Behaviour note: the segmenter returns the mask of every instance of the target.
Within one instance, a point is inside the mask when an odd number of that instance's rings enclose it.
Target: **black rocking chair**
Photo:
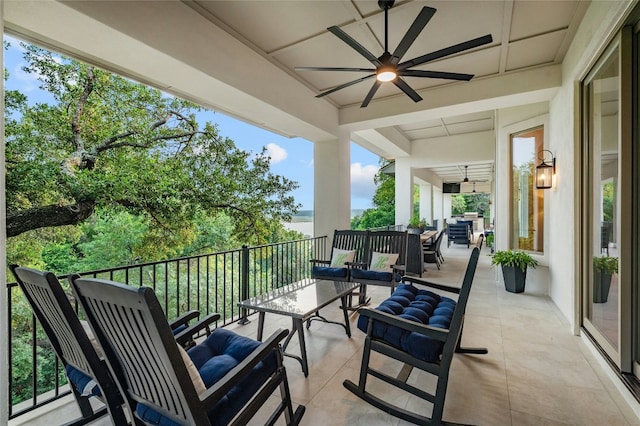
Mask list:
[[[365,401],[390,414],[409,422],[422,425],[438,425],[444,423],[442,419],[450,367],[454,353],[486,354],[487,350],[483,348],[464,348],[460,346],[465,310],[477,264],[479,255],[479,248],[474,248],[468,264],[461,288],[428,282],[422,279],[405,276],[395,292],[376,309],[361,308],[358,328],[367,330],[358,385],[347,379],[343,384],[350,391]],[[368,374],[434,404],[430,417],[415,413],[390,403],[366,390]],[[369,364],[371,351],[402,361],[406,364],[398,377],[394,377],[374,368]],[[435,394],[431,394],[406,382],[414,367],[438,377]],[[457,302],[433,292],[421,289],[424,285],[435,290],[458,294]],[[397,308],[405,304],[401,316]],[[420,306],[425,307],[423,312],[416,312]],[[416,302],[409,302],[412,298]]]

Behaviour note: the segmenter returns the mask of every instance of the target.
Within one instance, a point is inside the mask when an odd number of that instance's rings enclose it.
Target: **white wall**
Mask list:
[[[573,329],[577,330],[580,320],[579,315],[580,295],[576,272],[579,256],[576,252],[576,228],[578,209],[576,202],[578,196],[580,136],[579,82],[599,55],[625,15],[633,7],[633,2],[592,2],[576,34],[563,63],[563,83],[557,94],[549,103],[550,121],[547,147],[556,154],[557,162],[556,182],[554,189],[549,192],[546,200],[553,213],[545,224],[547,230],[546,234],[553,236],[548,259],[550,274],[550,295],[556,305],[571,324]]]

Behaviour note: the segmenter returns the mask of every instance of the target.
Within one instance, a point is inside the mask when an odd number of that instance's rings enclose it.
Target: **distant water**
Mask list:
[[[302,210],[292,218],[291,222],[286,222],[282,224],[288,229],[303,233],[306,237],[313,237],[314,232],[313,225],[313,210]],[[351,211],[351,218],[362,214],[363,209],[355,209]]]

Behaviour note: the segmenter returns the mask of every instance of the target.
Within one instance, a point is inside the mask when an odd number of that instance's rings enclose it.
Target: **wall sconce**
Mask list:
[[[536,168],[535,172],[536,186],[537,189],[547,189],[552,187],[552,183],[553,175],[555,175],[555,168],[556,160],[551,151],[547,150],[541,150],[538,154],[539,158],[541,162]],[[551,162],[547,163],[545,160],[545,152],[548,152],[551,156]]]

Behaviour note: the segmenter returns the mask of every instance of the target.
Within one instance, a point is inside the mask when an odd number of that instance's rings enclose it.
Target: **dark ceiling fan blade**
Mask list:
[[[361,108],[365,108],[369,103],[375,94],[382,83],[378,80],[376,80],[368,93],[363,101],[361,105]]]
[[[433,16],[436,12],[436,9],[424,6],[401,41],[394,52],[391,61],[394,65],[398,64],[400,60],[406,53],[415,40]]]
[[[434,71],[420,70],[404,70],[399,72],[399,75],[403,76],[414,77],[422,77],[442,79],[458,80],[463,81],[468,81],[472,79],[475,75],[469,74],[455,73]]]
[[[382,65],[378,58],[370,52],[363,46],[342,30],[336,26],[332,26],[326,29],[335,35],[371,62],[377,67]]]
[[[392,82],[414,101],[414,102],[418,102],[422,100],[422,99],[418,93],[407,84],[404,80],[399,77],[398,77]]]
[[[375,74],[372,74],[367,76],[342,84],[320,94],[316,95],[316,98],[319,98],[335,92],[342,89],[358,83],[366,80],[375,76]]]
[[[426,63],[447,56],[467,50],[490,43],[493,41],[491,34],[489,34],[484,36],[480,37],[436,51],[424,55],[399,64],[397,68],[400,71],[404,70],[408,68]]]
[[[377,70],[374,68],[356,68],[334,67],[294,67],[295,70],[300,71],[335,71],[358,72],[374,72]]]

